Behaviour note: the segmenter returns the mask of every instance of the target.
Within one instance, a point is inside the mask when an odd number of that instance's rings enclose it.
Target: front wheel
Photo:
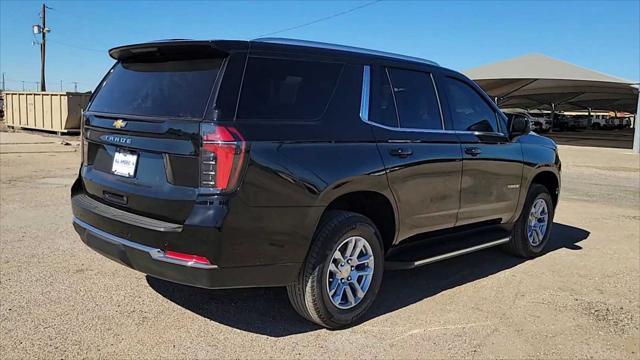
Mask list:
[[[327,328],[341,328],[355,323],[373,303],[381,284],[384,266],[382,241],[376,226],[366,217],[356,213],[345,211],[329,211],[323,218],[315,234],[309,253],[296,282],[287,287],[289,298],[293,306],[298,313],[309,320]]]
[[[523,210],[513,229],[512,235],[510,240],[506,245],[506,250],[515,255],[525,258],[533,258],[541,255],[549,239],[554,215],[554,206],[553,201],[549,192],[545,186],[538,184],[532,184],[529,191]]]

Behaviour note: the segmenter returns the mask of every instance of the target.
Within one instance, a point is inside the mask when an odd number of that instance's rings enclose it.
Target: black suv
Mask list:
[[[548,239],[560,188],[560,162],[554,141],[530,133],[524,120],[509,121],[477,85],[464,76],[423,59],[337,45],[282,39],[261,39],[250,41],[198,41],[174,40],[117,47],[108,53],[117,61],[96,90],[83,116],[82,165],[71,194],[74,227],[88,246],[111,259],[152,276],[179,283],[208,288],[286,286],[294,309],[307,319],[332,329],[355,323],[375,300],[385,269],[412,268],[499,244],[522,258],[540,255]]]

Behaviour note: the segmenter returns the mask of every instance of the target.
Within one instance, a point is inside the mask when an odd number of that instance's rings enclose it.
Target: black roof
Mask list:
[[[155,51],[161,48],[180,48],[180,51],[191,49],[202,51],[208,51],[214,53],[218,51],[239,50],[248,49],[251,43],[258,45],[281,45],[289,47],[302,47],[325,50],[336,51],[356,55],[360,55],[380,57],[425,64],[436,66],[440,66],[435,62],[421,58],[386,52],[349,46],[328,43],[284,38],[261,38],[248,41],[226,40],[195,40],[179,39],[161,40],[145,43],[121,46],[109,50],[110,56],[119,60],[140,54],[146,51]]]

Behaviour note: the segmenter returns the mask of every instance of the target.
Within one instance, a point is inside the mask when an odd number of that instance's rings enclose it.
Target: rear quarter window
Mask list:
[[[238,120],[258,120],[311,121],[320,118],[325,111],[331,99],[344,65],[339,63],[299,60],[249,57],[243,82],[237,116]]]

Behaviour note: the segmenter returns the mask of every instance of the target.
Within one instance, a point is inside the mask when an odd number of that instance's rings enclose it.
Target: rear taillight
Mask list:
[[[201,131],[202,145],[200,155],[200,188],[204,190],[210,190],[214,192],[224,192],[233,191],[237,187],[244,160],[246,143],[240,133],[234,127],[216,125],[209,123],[201,123]]]
[[[81,137],[81,164],[83,165],[87,165],[88,163],[88,143],[84,137],[84,134],[82,134]]]
[[[210,261],[205,257],[196,255],[188,254],[172,251],[165,251],[164,256],[169,258],[178,260],[190,263],[197,263],[207,265],[211,265]]]
[[[84,124],[85,120],[83,111],[81,109],[81,118],[80,116],[81,122],[80,136],[81,142],[81,165],[86,165],[88,162],[88,143],[85,138]]]

